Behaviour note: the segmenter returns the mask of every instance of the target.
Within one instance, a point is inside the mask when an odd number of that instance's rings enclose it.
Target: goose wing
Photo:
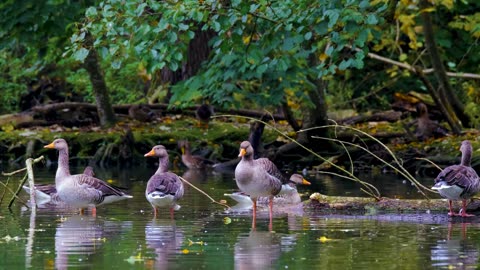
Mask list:
[[[478,175],[473,168],[467,166],[459,165],[453,165],[446,168],[439,174],[435,180],[435,183],[444,182],[448,185],[452,186],[456,185],[464,189],[464,193],[469,193],[473,192],[473,193],[477,191],[480,184],[480,180]]]
[[[78,174],[80,175],[76,175],[76,178],[79,188],[84,189],[90,193],[95,194],[98,202],[103,202],[106,197],[114,196],[119,197],[125,197],[129,198],[133,197],[124,192],[124,189],[111,185],[110,185],[103,181],[94,177],[88,175],[82,174]]]
[[[285,176],[277,167],[273,162],[266,158],[260,158],[255,160],[258,166],[259,166],[271,176],[279,180],[282,184],[284,183],[288,183],[288,178],[285,177]]]
[[[176,200],[180,199],[183,195],[184,191],[183,184],[180,179],[176,174],[169,172],[158,174],[154,174],[148,182],[146,192],[148,195],[154,192],[158,192],[162,193],[166,195],[173,195]]]

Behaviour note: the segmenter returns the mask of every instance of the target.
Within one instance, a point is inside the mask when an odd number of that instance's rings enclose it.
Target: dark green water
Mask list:
[[[35,216],[17,203],[11,213],[4,210],[0,213],[0,269],[257,269],[466,269],[477,268],[480,244],[480,227],[477,219],[470,219],[466,224],[460,219],[450,220],[446,215],[447,211],[437,214],[410,214],[342,215],[338,214],[322,215],[311,211],[293,210],[275,214],[273,222],[273,232],[268,232],[268,213],[263,210],[259,212],[256,231],[251,231],[251,213],[229,213],[192,188],[187,187],[184,198],[180,203],[182,208],[175,213],[175,221],[170,220],[167,210],[155,220],[150,206],[144,196],[145,183],[154,169],[136,168],[125,170],[111,170],[96,172],[100,179],[114,179],[114,184],[130,187],[130,192],[135,198],[97,208],[97,217],[81,215],[73,211],[58,211],[50,209],[38,209]],[[232,175],[213,174],[184,175],[217,200],[226,199],[223,194],[235,191],[236,186]],[[357,187],[347,182],[325,178],[311,179],[314,184],[310,189],[300,189],[309,193],[316,191],[337,195],[357,195]],[[414,188],[398,179],[392,178],[384,181],[390,183],[382,188],[386,195],[398,195],[402,197],[413,197],[418,196]],[[37,182],[50,183],[55,171],[38,170],[36,174]]]

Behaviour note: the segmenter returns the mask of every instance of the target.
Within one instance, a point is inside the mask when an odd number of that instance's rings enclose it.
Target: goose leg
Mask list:
[[[158,211],[156,207],[154,206],[152,206],[154,210],[154,218],[158,217],[157,216],[157,213]]]
[[[449,206],[449,211],[448,215],[451,216],[456,216],[459,214],[454,213],[453,210],[452,204],[452,200],[448,200]]]
[[[174,218],[174,209],[172,206],[170,209],[170,216],[173,221]]]
[[[272,223],[273,219],[273,196],[270,196],[269,199],[269,230],[271,231],[273,227],[273,221]]]
[[[467,202],[466,200],[462,200],[462,211],[461,216],[464,217],[472,217],[476,215],[471,214],[467,214],[466,211],[467,206]]]
[[[95,217],[96,217],[96,209],[95,205],[92,209],[92,216]]]
[[[256,214],[257,198],[252,198],[253,204],[253,216],[252,225],[252,229],[255,229],[256,225]]]

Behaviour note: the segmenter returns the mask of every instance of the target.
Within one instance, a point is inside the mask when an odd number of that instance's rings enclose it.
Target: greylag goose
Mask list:
[[[305,179],[299,174],[292,174],[288,182],[282,185],[281,191],[273,198],[273,203],[276,205],[280,205],[284,206],[289,205],[294,205],[300,203],[301,199],[297,189],[297,184],[304,185],[310,185],[311,183]],[[230,194],[223,194],[226,196],[230,197],[241,205],[245,207],[251,207],[253,203],[250,197],[240,192]],[[257,204],[268,204],[268,197],[261,197],[257,199]]]
[[[423,141],[429,138],[433,137],[437,138],[447,136],[448,130],[443,127],[437,122],[430,119],[427,107],[424,103],[418,103],[416,107],[417,112],[418,116],[417,123],[417,127],[414,134],[419,140]]]
[[[435,184],[432,188],[433,190],[437,190],[441,196],[448,199],[449,207],[449,216],[454,216],[459,215],[463,217],[475,216],[466,213],[467,200],[480,190],[480,180],[478,175],[474,169],[471,166],[472,151],[473,151],[471,143],[467,140],[464,140],[461,145],[460,150],[462,154],[460,165],[452,165],[445,168],[440,173],[435,179]],[[452,200],[462,200],[462,209],[461,214],[454,214],[452,207]]]
[[[157,207],[170,207],[170,214],[173,219],[173,211],[181,208],[176,202],[183,197],[184,189],[181,179],[175,174],[168,171],[169,157],[166,148],[162,145],[157,145],[152,148],[152,150],[145,154],[145,157],[159,157],[159,165],[157,170],[154,175],[151,176],[147,184],[145,194],[147,199],[154,209],[154,215],[156,218],[158,211]]]
[[[185,166],[190,169],[204,169],[209,166],[213,165],[213,162],[198,155],[192,155],[189,142],[186,140],[182,140],[178,142],[178,143],[182,153],[181,159]]]
[[[58,205],[61,203],[63,203],[57,193],[56,189],[55,184],[35,184],[35,196],[37,205],[41,205],[48,204]],[[89,166],[87,166],[84,170],[83,174],[91,176],[95,176],[94,175],[93,167]],[[30,194],[30,187],[27,185],[23,185],[23,189],[28,193]]]
[[[114,202],[132,197],[117,187],[108,184],[101,180],[89,175],[81,174],[71,175],[69,168],[69,155],[67,142],[63,139],[57,139],[43,148],[54,149],[59,150],[58,165],[55,178],[55,185],[59,198],[68,205],[80,209],[81,213],[83,213],[84,209],[92,205],[92,215],[96,215],[96,206]]]
[[[273,197],[279,193],[282,187],[282,183],[287,181],[281,172],[272,161],[266,158],[253,159],[254,151],[249,141],[243,141],[240,145],[240,151],[239,156],[241,159],[235,170],[235,177],[237,185],[241,191],[249,195],[253,202],[253,218],[252,227],[255,227],[256,219],[256,209],[257,199],[260,197],[268,197],[269,203],[269,216],[270,220],[269,227],[272,228],[273,204]]]
[[[131,118],[141,122],[148,122],[152,121],[155,117],[155,113],[151,110],[149,106],[142,104],[135,104],[130,107],[128,111],[128,114]]]
[[[203,127],[208,128],[211,117],[214,113],[213,108],[211,105],[205,103],[201,105],[196,109],[196,116],[199,121],[198,126],[200,127],[205,126]]]

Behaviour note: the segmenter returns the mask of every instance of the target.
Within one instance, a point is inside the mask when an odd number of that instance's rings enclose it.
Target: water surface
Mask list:
[[[0,269],[221,269],[460,269],[477,268],[480,244],[480,227],[477,220],[449,219],[445,213],[413,213],[398,215],[388,213],[347,215],[339,213],[325,215],[309,210],[294,209],[275,213],[272,232],[268,230],[268,212],[260,209],[256,230],[251,230],[251,211],[237,212],[227,211],[187,185],[181,209],[175,212],[175,220],[170,220],[168,210],[162,211],[157,219],[153,219],[153,212],[144,195],[146,181],[153,172],[153,168],[133,168],[126,170],[96,170],[98,177],[117,185],[128,186],[133,199],[98,207],[96,218],[88,212],[82,216],[75,210],[65,210],[39,209],[35,214],[16,203],[12,212],[3,210],[0,214]],[[228,199],[222,195],[237,190],[232,175],[181,171],[179,173],[216,199]],[[354,183],[323,177],[310,179],[315,185],[300,190],[307,193],[317,191],[332,195],[361,195]],[[414,187],[395,177],[384,176],[384,180],[370,178],[387,195],[412,198],[419,196]],[[50,183],[54,176],[54,170],[36,170],[37,182]]]

